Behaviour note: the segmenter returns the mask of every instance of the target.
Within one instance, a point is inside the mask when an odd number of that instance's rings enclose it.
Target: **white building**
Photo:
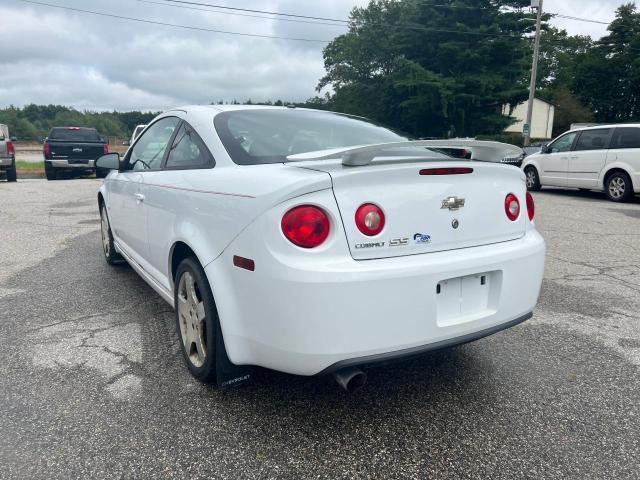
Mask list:
[[[530,137],[533,139],[551,139],[555,112],[555,106],[547,102],[536,98],[533,105],[531,132]],[[510,114],[510,105],[504,105],[502,112],[505,116],[511,116],[517,119],[517,121],[505,129],[505,132],[514,133],[522,133],[524,124],[526,119],[527,109],[527,102],[523,102],[515,107]]]

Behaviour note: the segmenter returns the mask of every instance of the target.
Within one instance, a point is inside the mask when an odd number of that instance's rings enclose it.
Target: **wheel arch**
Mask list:
[[[204,270],[205,265],[201,260],[192,246],[182,240],[176,240],[173,244],[170,250],[168,262],[169,279],[172,290],[175,282],[175,274],[180,263],[185,259],[191,257],[195,258]]]
[[[626,174],[631,182],[632,189],[634,189],[632,176],[630,172],[626,169],[618,165],[614,165],[607,169],[604,173],[601,180],[601,186],[606,190],[606,183],[610,176],[616,173],[622,173]]]

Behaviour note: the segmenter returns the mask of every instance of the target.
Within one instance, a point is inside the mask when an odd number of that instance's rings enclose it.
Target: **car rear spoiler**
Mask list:
[[[342,164],[346,166],[362,166],[370,164],[374,158],[383,152],[390,149],[423,147],[432,149],[445,148],[452,148],[467,149],[471,151],[471,160],[494,162],[500,163],[504,157],[518,157],[524,152],[521,148],[513,145],[498,142],[461,139],[453,139],[449,140],[425,140],[397,142],[358,146],[297,154],[288,156],[287,159],[291,161],[342,159]]]

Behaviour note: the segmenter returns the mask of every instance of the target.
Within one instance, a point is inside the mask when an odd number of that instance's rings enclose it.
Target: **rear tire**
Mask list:
[[[538,173],[535,167],[525,167],[526,186],[528,191],[539,191],[541,188],[541,186]]]
[[[215,384],[217,379],[216,358],[216,335],[219,319],[214,300],[205,272],[195,258],[191,257],[182,261],[177,268],[175,279],[174,292],[175,315],[177,331],[180,341],[184,358],[192,375],[201,382],[209,384]]]
[[[49,164],[50,163],[45,162],[45,175],[47,180],[49,181],[58,179],[58,175],[54,168]]]
[[[615,202],[628,202],[634,195],[632,182],[628,174],[624,172],[615,172],[612,174],[607,176],[605,182],[604,187],[605,193],[608,199]]]
[[[15,163],[15,159],[12,166],[9,170],[6,171],[6,177],[8,182],[16,182],[17,180],[17,172]]]
[[[101,231],[103,251],[106,262],[110,265],[121,263],[124,259],[116,252],[114,245],[113,237],[105,205],[103,203],[100,208],[101,224]]]

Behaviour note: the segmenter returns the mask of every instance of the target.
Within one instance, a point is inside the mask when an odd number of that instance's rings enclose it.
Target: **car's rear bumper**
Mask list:
[[[376,260],[356,261],[350,258],[297,261],[274,254],[250,232],[245,232],[218,259],[206,266],[206,272],[214,291],[227,351],[232,362],[240,365],[251,364],[295,374],[312,375],[351,364],[367,363],[384,357],[404,356],[452,344],[463,343],[511,326],[526,317],[536,305],[543,274],[545,246],[542,237],[531,228],[525,236],[518,240],[458,250]],[[233,266],[233,254],[256,258],[255,271],[244,270]],[[440,283],[448,295],[446,303],[436,289]],[[487,280],[486,291],[476,286],[484,274]],[[456,285],[470,293],[455,296]]]
[[[72,161],[67,160],[45,160],[46,163],[50,164],[50,166],[54,168],[75,169],[93,169],[95,165],[95,160],[86,160],[85,163],[74,163],[73,159]]]

